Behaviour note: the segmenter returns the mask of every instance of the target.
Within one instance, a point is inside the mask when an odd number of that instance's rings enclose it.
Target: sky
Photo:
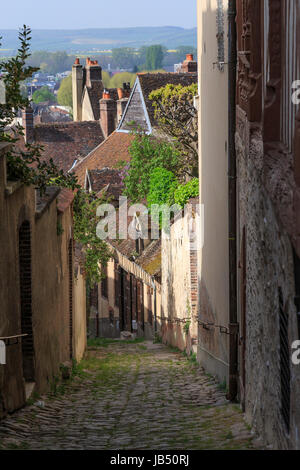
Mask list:
[[[68,29],[128,27],[145,26],[180,26],[186,28],[196,27],[196,6],[197,0],[75,0],[15,0],[11,1],[1,2],[0,31],[1,36],[1,29],[17,29],[25,24],[34,29]]]

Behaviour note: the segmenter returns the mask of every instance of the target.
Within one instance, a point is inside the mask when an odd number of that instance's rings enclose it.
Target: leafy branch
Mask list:
[[[66,174],[55,165],[52,159],[43,162],[42,157],[43,147],[38,145],[26,143],[21,149],[20,142],[24,134],[24,128],[15,121],[18,115],[19,109],[27,108],[30,104],[29,100],[23,97],[21,91],[21,85],[24,80],[31,77],[39,68],[26,66],[26,62],[30,55],[31,29],[24,25],[22,30],[19,33],[20,46],[15,57],[5,60],[0,61],[0,72],[5,88],[5,102],[0,104],[0,142],[5,142],[11,144],[11,147],[7,154],[7,171],[8,179],[13,180],[19,180],[26,185],[34,185],[41,193],[45,192],[47,186],[52,185],[74,189],[79,188],[76,178],[73,174]]]
[[[197,110],[195,109],[193,100],[197,92],[197,84],[193,84],[189,86],[175,85],[169,84],[150,93],[149,98],[152,102],[155,112],[155,117],[158,121],[163,132],[171,138],[180,152],[185,161],[185,165],[182,166],[183,173],[189,176],[197,176],[198,172],[198,131]]]
[[[108,260],[112,257],[107,244],[97,236],[96,230],[99,219],[97,216],[97,207],[104,201],[98,198],[92,193],[87,193],[83,190],[79,190],[75,197],[73,209],[74,209],[74,239],[81,245],[85,260],[85,273],[91,285],[96,284],[104,278],[104,274],[103,267],[107,265]]]

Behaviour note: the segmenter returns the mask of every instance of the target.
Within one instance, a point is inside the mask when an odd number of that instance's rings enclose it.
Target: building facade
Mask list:
[[[280,448],[300,448],[299,430],[300,426],[300,368],[291,362],[293,341],[300,339],[299,308],[300,204],[300,186],[299,105],[293,98],[295,82],[300,76],[300,1],[267,1],[237,2],[237,36],[238,62],[236,126],[238,220],[237,241],[239,263],[238,270],[238,311],[240,328],[239,367],[239,382],[240,396],[250,420],[269,442]]]
[[[199,283],[200,287],[199,332],[199,360],[209,372],[226,379],[229,389],[229,399],[239,399],[250,423],[260,434],[267,444],[277,449],[299,449],[299,390],[300,368],[292,362],[293,344],[300,337],[299,320],[299,242],[300,238],[299,173],[300,150],[299,141],[299,101],[297,91],[300,68],[300,43],[299,39],[300,1],[254,0],[212,1],[198,3],[199,76],[200,182],[200,201],[205,205],[204,246],[200,253]]]

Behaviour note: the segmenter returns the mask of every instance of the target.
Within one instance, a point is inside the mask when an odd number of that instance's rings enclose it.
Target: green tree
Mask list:
[[[130,84],[132,88],[134,84],[136,79],[136,75],[132,73],[128,72],[125,72],[116,74],[111,78],[110,83],[110,88],[121,88],[123,87],[123,83],[130,83]]]
[[[45,73],[54,74],[68,70],[70,70],[75,59],[75,56],[69,55],[64,51],[51,52],[45,51],[35,51],[27,61],[27,64],[31,66],[38,67]]]
[[[97,237],[97,225],[99,221],[97,214],[97,207],[105,200],[100,200],[93,194],[87,193],[80,189],[75,196],[74,205],[74,238],[81,246],[85,261],[84,263],[86,276],[90,284],[93,285],[101,281],[104,276],[103,269],[111,257],[111,253],[107,245],[104,241]]]
[[[23,133],[23,128],[17,125],[15,134],[6,131],[7,127],[17,116],[19,108],[26,108],[29,104],[29,100],[21,95],[21,83],[31,76],[38,69],[26,66],[26,62],[29,56],[29,49],[32,30],[24,25],[23,29],[19,34],[20,46],[16,56],[6,60],[0,61],[0,73],[3,74],[6,93],[5,103],[0,103],[0,142],[6,142],[12,144],[12,149],[6,155],[8,176],[9,180],[18,180],[27,185],[32,185],[39,189],[41,193],[50,185],[64,186],[77,191],[74,203],[74,229],[75,239],[81,243],[85,256],[85,269],[87,277],[91,282],[96,282],[104,276],[101,266],[105,266],[111,255],[105,242],[97,238],[96,233],[97,221],[96,212],[100,200],[95,200],[94,195],[85,193],[78,184],[77,179],[72,173],[65,174],[54,165],[53,161],[41,161],[43,149],[36,145],[26,144],[24,152],[16,145]]]
[[[72,76],[70,73],[70,75],[62,80],[60,87],[57,94],[57,100],[60,105],[64,106],[73,107],[72,96]]]
[[[178,153],[172,144],[162,141],[160,141],[150,136],[143,134],[136,134],[134,139],[129,149],[131,157],[129,168],[126,168],[126,174],[124,178],[124,185],[125,187],[124,194],[127,195],[132,202],[139,202],[148,197],[149,190],[149,176],[155,168],[159,167],[174,172],[178,171],[179,163],[180,162]]]
[[[102,71],[102,81],[105,88],[110,88],[110,84],[111,78],[108,72],[106,71]]]
[[[32,96],[32,98],[33,102],[37,104],[41,102],[49,101],[53,101],[56,102],[56,98],[54,94],[50,92],[49,88],[46,86],[45,86],[40,89],[35,91]]]
[[[146,51],[146,61],[145,65],[147,70],[154,70],[161,69],[164,56],[163,46],[159,45],[154,45],[149,47],[148,47]]]
[[[177,147],[185,161],[185,165],[182,165],[183,172],[190,176],[198,176],[198,113],[194,106],[194,97],[198,94],[197,83],[184,87],[181,85],[175,85],[169,84],[161,88],[150,93],[149,97],[153,104],[155,111],[155,116],[159,123],[160,127],[166,135],[170,137]]]
[[[137,59],[137,55],[138,55],[134,48],[124,47],[122,48],[117,48],[113,49],[112,53],[112,57],[115,62],[117,66],[123,69],[131,69],[136,65]]]
[[[42,161],[42,149],[39,145],[26,144],[23,151],[16,145],[24,133],[22,126],[16,125],[14,134],[5,130],[10,125],[17,116],[20,108],[25,108],[30,105],[27,97],[22,96],[21,88],[22,84],[26,79],[30,78],[37,69],[26,65],[28,59],[30,55],[29,51],[30,47],[31,31],[25,24],[19,34],[19,39],[20,45],[16,56],[5,60],[0,61],[0,73],[3,77],[6,93],[6,99],[4,104],[0,102],[0,142],[7,142],[13,144],[7,155],[7,171],[9,180],[18,180],[27,185],[33,185],[43,193],[48,185],[64,186],[72,189],[79,188],[77,180],[72,173],[65,174],[55,166],[52,159],[48,161]]]
[[[173,172],[161,167],[157,167],[151,172],[150,176],[149,187],[149,191],[147,197],[147,201],[149,206],[156,204],[160,205],[169,203],[170,199],[170,191],[175,187],[179,185]]]
[[[174,192],[173,196],[174,198],[174,202],[183,208],[188,201],[192,198],[194,198],[199,196],[199,180],[198,178],[194,178],[187,182],[188,183],[178,185]]]

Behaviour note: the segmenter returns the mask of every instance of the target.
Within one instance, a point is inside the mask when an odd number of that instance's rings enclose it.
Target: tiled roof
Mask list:
[[[116,184],[120,185],[121,181],[120,172],[116,169],[106,168],[102,168],[104,169],[95,169],[89,170],[89,177],[92,187],[92,191],[97,192],[104,188],[106,185],[111,184]]]
[[[136,260],[136,263],[142,267],[149,274],[153,276],[160,277],[161,271],[161,239],[153,240],[150,244],[142,253]]]
[[[187,86],[197,82],[197,73],[139,73],[138,77],[141,88],[151,124],[154,125],[156,124],[154,116],[154,108],[151,101],[149,99],[149,94],[153,91],[165,86],[169,84]]]
[[[80,184],[84,186],[86,170],[99,170],[105,168],[112,168],[120,161],[129,161],[130,157],[128,149],[134,138],[132,135],[118,132],[113,132],[110,136],[81,161],[77,165],[74,169],[74,171],[78,178]]]
[[[40,124],[34,127],[34,131],[35,143],[41,145],[45,148],[42,153],[42,160],[50,160],[51,157],[58,167],[66,172],[71,168],[75,160],[81,159],[85,157],[104,140],[101,128],[98,122],[71,122],[69,123],[62,123]],[[21,148],[25,146],[22,138],[22,142],[18,144]]]
[[[146,272],[152,276],[160,277],[161,269],[161,239],[156,239],[151,241],[139,255],[136,251],[136,241],[128,235],[126,239],[110,239],[109,242],[115,249],[130,260],[143,268]],[[128,231],[135,218],[127,213],[127,223]],[[120,220],[119,222],[118,210],[117,209],[116,226],[117,233],[118,233]],[[131,202],[127,200],[128,208],[130,208]],[[151,227],[149,224],[149,237],[151,232]]]
[[[57,209],[61,212],[63,212],[70,206],[74,199],[75,195],[75,193],[71,190],[66,188],[62,188],[57,198]]]
[[[105,193],[106,197],[108,197],[112,203],[116,202],[118,204],[119,197],[122,195],[123,191],[121,176],[119,170],[115,169],[108,168],[104,168],[100,170],[88,170],[88,174],[91,185],[91,190],[96,193],[99,197]]]

